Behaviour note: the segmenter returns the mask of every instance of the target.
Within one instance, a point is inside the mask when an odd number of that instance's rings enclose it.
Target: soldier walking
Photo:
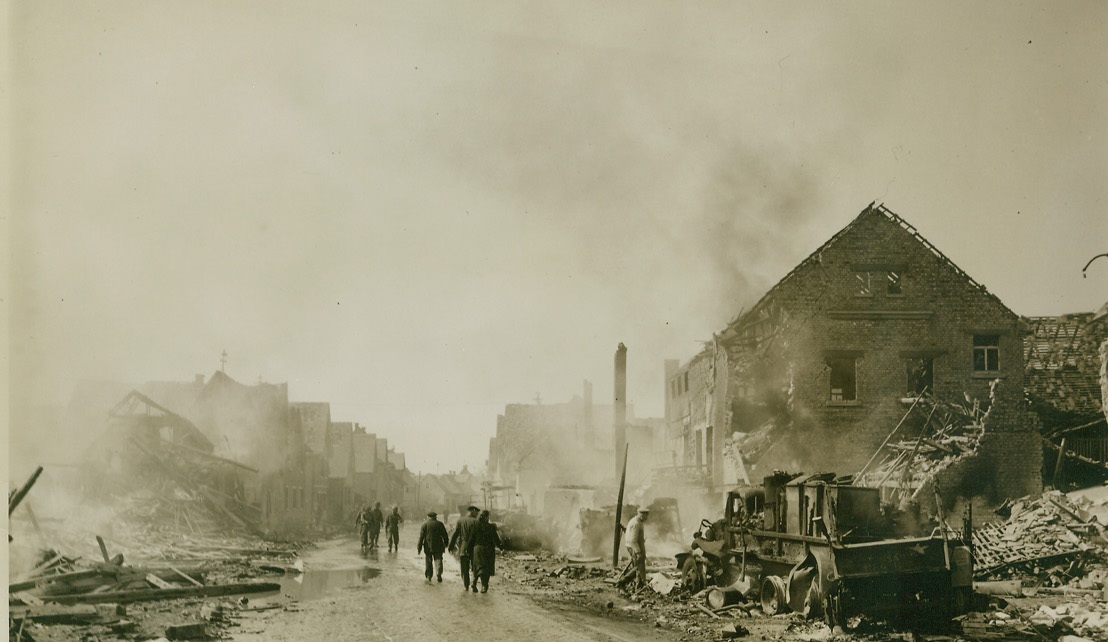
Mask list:
[[[443,561],[442,557],[448,545],[448,537],[446,526],[437,520],[437,514],[433,511],[427,513],[428,518],[421,527],[417,544],[417,554],[425,553],[425,575],[427,582],[431,583],[432,575],[436,577],[438,582],[442,582]]]
[[[394,550],[399,551],[399,527],[403,523],[403,519],[399,513],[398,507],[394,506],[391,513],[386,517],[385,522],[386,535],[390,553]]]
[[[462,579],[464,586],[464,591],[468,591],[470,587],[470,571],[472,558],[470,550],[466,546],[469,540],[478,524],[478,506],[470,505],[467,509],[467,515],[461,517],[456,524],[448,545],[448,550],[458,555]],[[473,591],[477,592],[477,580],[475,572],[473,582]]]

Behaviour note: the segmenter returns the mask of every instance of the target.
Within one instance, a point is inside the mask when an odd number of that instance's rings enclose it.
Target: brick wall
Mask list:
[[[754,478],[774,470],[856,472],[867,462],[909,409],[907,363],[909,356],[933,359],[933,393],[942,400],[963,400],[966,395],[988,406],[991,381],[1000,378],[986,439],[981,445],[978,464],[995,472],[989,492],[993,499],[1026,494],[1041,487],[1041,448],[1034,418],[1022,407],[1023,361],[1019,318],[895,218],[878,209],[867,211],[781,282],[738,323],[732,345],[744,345],[743,324],[761,323],[750,346],[776,344],[761,360],[763,369],[756,374],[763,384],[754,394],[787,389],[792,431],[761,459]],[[678,411],[685,407],[692,427],[709,421],[704,397],[712,355],[705,351],[677,373],[680,378],[688,371],[690,388],[669,405]],[[857,401],[831,402],[828,356],[856,358]],[[991,372],[974,371],[974,334],[999,335],[999,368]],[[742,418],[716,414],[716,453]],[[730,398],[714,407],[731,407],[735,396],[748,393],[752,386],[731,374],[729,385],[720,386]],[[869,294],[860,294],[859,272],[871,275]],[[888,292],[888,274],[897,274],[900,292]]]

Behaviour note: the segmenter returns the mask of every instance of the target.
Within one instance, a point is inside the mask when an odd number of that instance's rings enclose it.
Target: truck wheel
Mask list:
[[[789,608],[786,597],[786,589],[784,581],[779,576],[769,575],[763,581],[761,587],[761,594],[760,598],[762,610],[768,615],[772,615],[787,612]]]
[[[682,565],[681,572],[682,584],[690,589],[691,592],[695,593],[705,588],[705,581],[700,570],[700,568],[695,557],[691,555],[685,559]]]

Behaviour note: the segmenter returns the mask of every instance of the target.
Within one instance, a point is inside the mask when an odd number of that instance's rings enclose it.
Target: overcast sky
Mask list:
[[[498,413],[507,403],[566,401],[591,379],[596,401],[611,403],[613,352],[621,340],[629,349],[629,397],[640,417],[662,415],[664,358],[690,359],[701,344],[874,200],[884,203],[1020,315],[1094,311],[1108,299],[1108,258],[1081,272],[1087,260],[1108,249],[1108,2],[554,2],[394,2],[40,1],[8,3],[11,178],[11,385],[12,403],[64,403],[80,379],[185,381],[217,370],[226,349],[226,373],[243,383],[288,382],[291,401],[331,401],[335,420],[362,422],[408,453],[409,467],[431,471],[483,466]]]

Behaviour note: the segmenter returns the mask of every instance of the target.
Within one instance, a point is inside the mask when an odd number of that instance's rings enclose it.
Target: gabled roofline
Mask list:
[[[1013,317],[1020,318],[1017,314],[1005,305],[1000,299],[971,277],[927,240],[909,223],[883,205],[873,201],[861,213],[802,261],[766,292],[750,310],[740,314],[729,322],[722,334],[736,328],[762,308],[773,296],[779,290],[799,272],[809,266],[820,261],[822,253],[855,227],[867,214],[878,213],[898,225],[912,236],[934,255],[963,278],[973,287],[992,299]]]

